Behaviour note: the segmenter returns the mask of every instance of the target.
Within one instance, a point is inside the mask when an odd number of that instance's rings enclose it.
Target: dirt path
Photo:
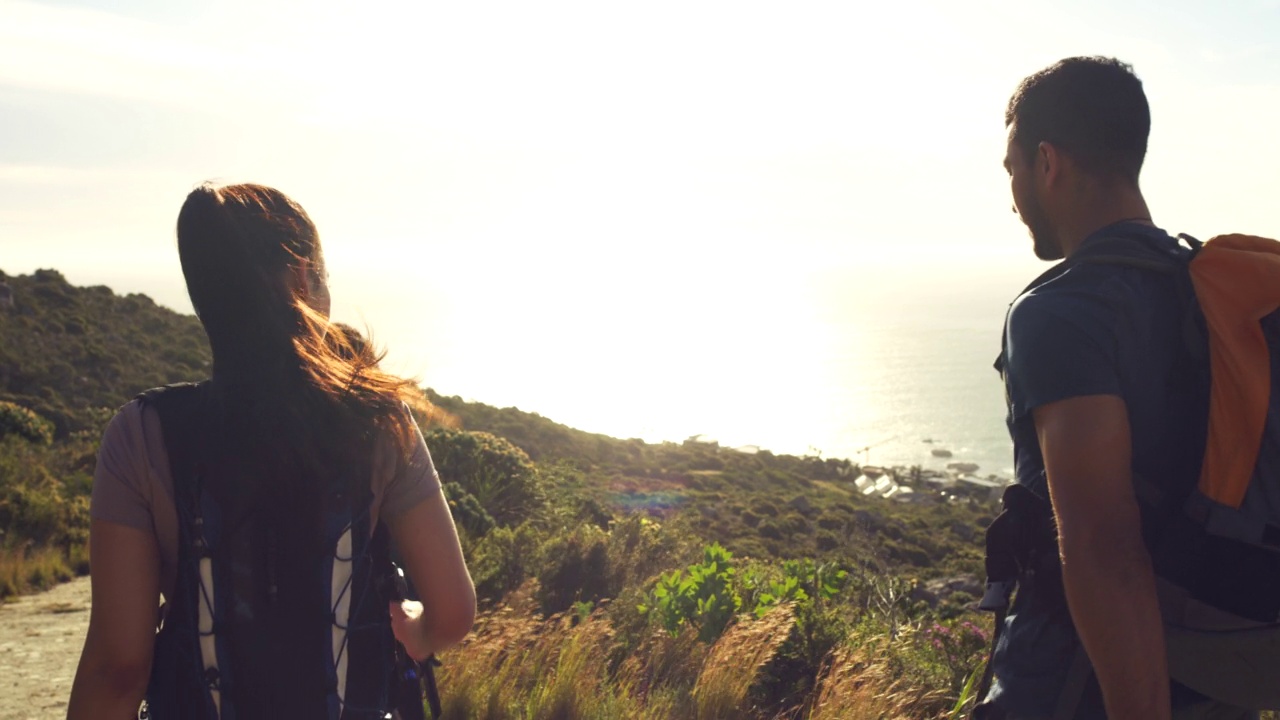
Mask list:
[[[88,624],[90,601],[90,580],[85,576],[42,593],[23,597],[0,606],[0,720],[46,720],[65,716],[67,701]]]

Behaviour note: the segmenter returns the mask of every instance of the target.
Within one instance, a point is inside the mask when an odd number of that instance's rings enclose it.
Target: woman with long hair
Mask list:
[[[474,622],[475,595],[438,477],[409,407],[425,402],[413,383],[382,372],[372,351],[343,332],[331,332],[325,264],[316,228],[301,207],[275,188],[246,184],[198,187],[186,198],[177,223],[178,251],[192,304],[208,335],[213,357],[211,377],[205,382],[150,391],[122,408],[105,431],[94,479],[90,535],[92,606],[88,633],[70,699],[68,718],[134,718],[145,699],[151,718],[382,718],[392,710],[392,637],[417,661],[461,640]],[[393,592],[389,556],[394,545],[422,601],[400,603]]]

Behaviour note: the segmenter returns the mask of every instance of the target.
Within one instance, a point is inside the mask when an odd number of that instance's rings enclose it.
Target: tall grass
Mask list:
[[[954,701],[947,692],[922,685],[918,676],[898,671],[899,655],[910,651],[906,636],[894,646],[869,640],[856,649],[842,645],[828,660],[811,697],[797,697],[783,710],[761,708],[754,693],[765,669],[789,636],[796,620],[793,607],[784,603],[759,618],[744,613],[711,645],[699,641],[693,628],[674,634],[658,628],[632,647],[621,647],[607,613],[599,608],[585,617],[570,615],[538,616],[535,583],[528,583],[501,605],[481,615],[476,630],[463,646],[445,654],[440,675],[445,719],[494,720],[812,720],[944,717]]]
[[[16,547],[0,547],[0,600],[22,594],[44,590],[54,585],[88,573],[88,550],[86,545],[74,545],[69,548],[30,545],[26,544]]]
[[[844,648],[835,652],[818,686],[813,707],[806,720],[894,720],[937,716],[938,705],[946,699],[940,691],[922,688],[912,682],[910,678],[895,671],[889,659],[893,657],[886,641],[859,649]]]
[[[728,720],[742,717],[751,710],[747,697],[761,670],[788,637],[795,617],[791,605],[778,605],[757,621],[748,621],[741,617],[713,645],[694,684],[692,694],[695,720]]]

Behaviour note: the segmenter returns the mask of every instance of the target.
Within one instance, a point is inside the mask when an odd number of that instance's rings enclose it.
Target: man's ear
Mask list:
[[[1035,162],[1036,173],[1047,187],[1052,187],[1062,180],[1068,158],[1061,150],[1054,145],[1046,141],[1041,141],[1037,147]]]

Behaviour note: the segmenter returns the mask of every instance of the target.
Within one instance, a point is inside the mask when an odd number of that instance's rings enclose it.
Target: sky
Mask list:
[[[172,230],[183,196],[202,180],[275,184],[306,206],[325,239],[338,318],[370,327],[395,369],[449,394],[527,409],[591,430],[669,440],[743,424],[743,415],[784,417],[805,409],[777,398],[822,395],[825,382],[806,363],[873,313],[884,317],[913,304],[1009,296],[1039,270],[1024,229],[1011,212],[1004,158],[1003,106],[1020,78],[1066,55],[1107,54],[1134,64],[1152,105],[1153,129],[1142,185],[1159,224],[1203,237],[1236,230],[1280,237],[1280,217],[1272,202],[1280,188],[1280,2],[1270,1],[866,2],[383,2],[368,4],[253,0],[199,3],[174,0],[0,1],[0,270],[14,274],[53,266],[77,284],[106,284],[188,312]],[[997,324],[999,303],[983,305]]]

